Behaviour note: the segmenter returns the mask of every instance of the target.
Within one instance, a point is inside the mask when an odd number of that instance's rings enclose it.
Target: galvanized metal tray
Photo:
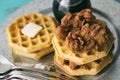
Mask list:
[[[2,54],[12,62],[17,65],[19,65],[29,67],[33,67],[35,64],[40,63],[50,64],[54,64],[53,61],[53,59],[54,53],[51,54],[43,58],[39,61],[35,61],[27,58],[16,56],[13,57],[11,50],[8,46],[8,43],[6,35],[6,29],[12,22],[13,21],[19,16],[32,13],[39,12],[43,13],[47,15],[53,16],[52,9],[52,5],[47,5],[47,3],[46,2],[41,0],[39,4],[37,4],[37,1],[34,1],[29,4],[25,6],[24,6],[16,11],[17,12],[12,13],[0,28],[0,40],[1,44],[0,49],[0,54]],[[120,60],[119,56],[120,52],[119,48],[120,46],[119,40],[120,38],[118,32],[119,32],[116,28],[115,24],[113,22],[112,18],[103,12],[101,12],[101,11],[94,8],[93,9],[93,14],[98,18],[106,21],[109,28],[112,32],[115,38],[114,48],[113,52],[113,56],[114,58],[111,64],[110,64],[103,70],[97,75],[93,76],[80,76],[79,79],[82,80],[120,80],[120,75],[119,77],[120,69]],[[51,0],[50,3],[51,4],[52,4]],[[36,6],[35,4],[36,2]],[[46,5],[48,6],[45,6]]]

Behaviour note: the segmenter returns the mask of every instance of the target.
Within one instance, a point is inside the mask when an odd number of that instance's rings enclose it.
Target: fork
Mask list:
[[[47,78],[51,78],[56,76],[52,75],[54,76],[51,75],[51,77],[48,73],[47,75],[48,72],[44,70],[40,69],[42,70],[39,69],[39,70],[35,68],[29,68],[25,67],[27,68],[23,67],[20,67],[16,66],[13,64],[2,55],[0,55],[0,80],[6,80],[7,77],[7,79],[8,80],[8,78],[17,78],[21,79],[19,78],[23,79],[26,75],[26,77],[30,76],[34,77],[34,76],[39,78],[40,79],[42,77]],[[23,74],[24,72],[24,77],[22,76]],[[17,77],[16,76],[16,74],[18,74]],[[15,73],[16,72],[18,73]]]
[[[27,67],[14,66],[14,64],[11,64],[4,56],[0,55],[0,62],[3,62],[1,63],[0,64],[0,80],[10,80],[14,79],[25,80],[48,80],[52,79],[63,80],[75,80],[75,78],[71,77],[59,72],[54,72],[56,71],[53,72],[44,70],[44,69],[31,68]],[[50,65],[54,67],[56,66]]]
[[[12,77],[12,78],[18,78],[24,80],[23,78],[25,77],[22,77],[23,75],[27,77],[29,76],[31,77],[37,78],[40,79],[42,77],[46,79],[56,78],[56,79],[65,80],[65,78],[61,78],[61,77],[54,75],[53,74],[50,74],[50,72],[41,69],[36,69],[36,68],[29,68],[28,67],[26,68],[26,67],[18,67],[18,66],[14,66],[6,71],[0,73],[1,78],[0,79],[6,79],[7,78],[7,80],[8,80],[8,78],[11,78]],[[15,77],[16,75],[19,75],[18,77]],[[2,65],[6,65],[6,64],[2,64]],[[19,76],[21,76],[19,77]],[[36,79],[35,79],[36,80]],[[71,80],[72,80],[72,79]]]
[[[25,67],[13,66],[12,68],[8,69],[5,71],[0,73],[0,80],[10,80],[14,79],[23,80],[80,80],[74,77],[69,76],[66,74],[64,74],[59,72],[53,71],[55,72],[51,72],[41,69],[31,68]],[[3,64],[1,65],[5,65],[7,64]]]

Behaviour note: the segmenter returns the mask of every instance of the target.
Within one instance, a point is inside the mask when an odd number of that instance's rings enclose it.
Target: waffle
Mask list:
[[[98,51],[93,52],[95,53],[90,54],[90,55],[85,52],[81,53],[80,52],[80,56],[77,56],[68,49],[65,42],[58,40],[54,35],[53,39],[52,44],[53,42],[53,46],[56,52],[57,51],[59,55],[59,56],[63,58],[72,62],[74,62],[79,65],[85,64],[93,61],[101,58],[107,56],[112,46],[113,42],[112,40],[112,42],[108,40],[106,44],[105,44],[100,52]]]
[[[82,65],[78,65],[80,66],[75,69],[71,69],[69,65],[70,63],[70,62],[69,60],[69,64],[64,64],[60,62],[62,58],[60,57],[58,53],[56,53],[54,57],[54,63],[60,68],[68,74],[72,76],[88,75],[96,75],[98,73],[107,65],[112,61],[112,57],[109,55],[105,57],[95,61]]]
[[[39,60],[40,59],[44,56],[49,54],[54,51],[53,47],[51,45],[51,47],[38,51],[32,53],[28,53],[20,50],[18,49],[14,49],[13,47],[12,51],[14,54],[25,57],[30,58],[35,60]]]
[[[52,41],[53,32],[56,26],[55,20],[52,17],[48,16],[38,13],[33,13],[35,14],[31,14],[23,16],[22,16],[18,18],[7,28],[7,32],[9,44],[9,46],[17,50],[20,49],[20,50],[25,52],[30,53],[40,50],[45,49],[51,46],[51,39]],[[25,25],[29,23],[30,22],[34,23],[43,27],[43,29],[38,33],[37,34],[34,38],[29,37],[21,33],[21,31],[24,27]]]

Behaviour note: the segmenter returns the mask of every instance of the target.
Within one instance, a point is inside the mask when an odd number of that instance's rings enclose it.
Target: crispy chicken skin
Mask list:
[[[70,13],[66,14],[62,20],[61,21],[61,25],[57,27],[57,28],[55,32],[56,37],[60,40],[66,41],[67,46],[72,52],[76,54],[80,54],[80,52],[85,52],[83,51],[90,53],[94,50],[99,50],[99,46],[100,46],[106,42],[109,38],[109,34],[107,34],[107,26],[105,22],[101,20],[97,20],[90,9],[86,9],[84,10],[83,10],[77,13],[71,14],[73,13]]]

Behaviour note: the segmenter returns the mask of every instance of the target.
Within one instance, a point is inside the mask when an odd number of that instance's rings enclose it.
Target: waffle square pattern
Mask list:
[[[13,50],[14,48],[14,52],[16,52],[16,50],[18,50],[22,52],[30,54],[35,53],[37,52],[35,51],[46,50],[47,48],[51,48],[51,43],[53,35],[54,30],[56,27],[56,23],[53,17],[49,16],[39,13],[32,13],[34,14],[30,14],[23,16],[21,16],[14,21],[7,29],[7,33],[9,45]],[[29,23],[33,23],[42,27],[42,29],[38,32],[36,33],[35,37],[30,37],[26,35],[25,36],[22,32],[23,28]],[[29,33],[32,33],[32,29],[31,32]],[[52,50],[53,52],[53,49]]]
[[[88,75],[96,75],[98,73],[107,65],[112,61],[112,56],[110,55],[107,56],[99,59],[83,65],[75,65],[77,66],[73,68],[75,69],[72,68],[73,64],[76,64],[74,62],[70,62],[70,61],[60,57],[61,56],[57,53],[59,52],[56,52],[54,58],[54,62],[57,66],[68,74],[72,76]]]
[[[55,50],[56,51],[57,51],[60,57],[64,58],[73,62],[74,62],[79,65],[85,64],[95,60],[99,59],[108,55],[113,43],[114,42],[110,42],[108,41],[109,44],[107,44],[103,47],[105,48],[101,48],[104,50],[100,51],[95,51],[94,53],[90,54],[90,55],[85,52],[81,53],[80,52],[80,56],[76,56],[75,54],[71,52],[72,51],[68,49],[65,42],[64,42],[60,40],[58,40],[54,35],[53,39],[52,44],[53,42],[53,46]]]

